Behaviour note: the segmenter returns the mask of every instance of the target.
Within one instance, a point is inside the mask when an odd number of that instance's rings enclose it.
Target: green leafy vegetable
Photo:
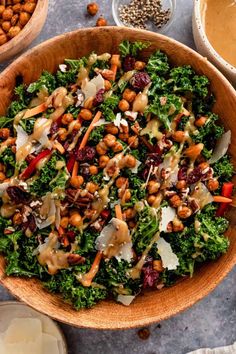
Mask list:
[[[169,68],[168,58],[164,53],[158,50],[151,55],[148,61],[146,68],[147,72],[151,75],[155,74],[160,75],[164,75],[168,73],[170,66]]]
[[[119,96],[113,95],[112,96],[106,99],[105,100],[100,106],[100,109],[106,121],[114,121],[115,117],[115,115],[114,111],[118,106],[119,100],[120,100]]]
[[[208,150],[212,150],[212,139],[213,141],[214,142],[221,137],[224,132],[224,128],[218,125],[217,122],[219,118],[217,114],[211,113],[208,118],[206,122],[202,127],[198,129],[199,130],[193,134],[195,135],[192,135],[193,140],[197,143],[202,143],[206,146],[204,147]]]
[[[130,42],[127,40],[122,41],[119,46],[119,51],[122,57],[126,57],[128,55],[132,55],[130,56],[136,57],[139,53],[141,51],[144,49],[148,48],[150,45],[150,44],[151,43],[138,41],[134,42]]]
[[[48,91],[50,95],[56,88],[56,80],[54,76],[50,73],[44,70],[40,77],[37,81],[30,84],[26,92],[33,93],[40,91],[44,86]]]
[[[147,113],[151,113],[157,116],[166,129],[169,131],[172,118],[178,114],[181,110],[182,108],[182,104],[181,99],[177,96],[173,94],[169,94],[164,97],[156,97],[154,101],[149,106],[146,112],[147,115]],[[161,102],[164,98],[165,103]]]
[[[6,168],[6,175],[8,178],[13,176],[16,164],[15,158],[15,154],[12,151],[10,147],[8,147],[4,149],[0,156],[0,162],[4,164]]]
[[[31,118],[27,119],[21,119],[20,122],[21,127],[23,128],[28,135],[31,135],[32,134],[34,129],[34,125],[36,120],[35,118]]]
[[[224,156],[214,164],[213,163],[212,167],[214,171],[214,176],[219,177],[221,181],[229,181],[232,179],[234,172],[234,167],[230,160],[229,156],[226,155]]]

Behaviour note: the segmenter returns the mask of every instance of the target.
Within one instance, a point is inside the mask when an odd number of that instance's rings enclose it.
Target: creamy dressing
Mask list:
[[[210,0],[204,1],[202,0],[201,4],[202,20],[207,36],[214,49],[229,63],[236,67],[236,0]]]
[[[68,259],[68,253],[66,253],[60,250],[56,250],[56,246],[58,241],[57,233],[55,232],[51,232],[49,236],[49,239],[47,245],[46,243],[43,249],[37,257],[39,262],[42,266],[47,266],[49,274],[53,275],[54,273],[55,275],[58,270],[68,268],[69,266],[67,259]]]

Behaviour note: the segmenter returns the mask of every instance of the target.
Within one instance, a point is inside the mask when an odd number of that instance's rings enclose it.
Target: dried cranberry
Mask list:
[[[193,184],[199,181],[200,180],[202,175],[201,170],[199,167],[197,167],[193,169],[194,170],[190,172],[187,177],[187,183],[189,184]]]
[[[90,161],[94,159],[96,154],[96,148],[87,146],[82,149],[79,150],[77,156],[77,160],[81,162],[83,162]]]
[[[123,67],[125,71],[130,71],[134,69],[135,65],[135,58],[129,55],[128,55],[124,58],[123,63]]]
[[[184,166],[180,168],[178,172],[178,180],[186,180],[187,178],[187,169],[189,169],[185,166]]]
[[[96,94],[94,100],[93,99],[93,104],[94,106],[98,106],[100,104],[104,101],[104,97],[105,89],[100,89]]]
[[[7,188],[7,193],[9,196],[12,202],[16,203],[14,204],[18,204],[22,203],[25,204],[30,201],[30,194],[23,189],[22,187],[15,186],[11,186]]]
[[[56,121],[52,123],[51,126],[50,130],[50,134],[53,135],[59,130],[59,123],[58,125],[57,121]]]
[[[155,166],[155,167],[160,165],[161,161],[162,163],[162,158],[160,154],[158,153],[148,153],[147,155],[147,159],[146,159],[145,163],[148,167]]]
[[[74,231],[70,230],[66,232],[66,235],[71,243],[72,242],[75,240],[76,235]]]
[[[150,77],[149,76],[146,72],[138,72],[134,74],[130,81],[133,88],[137,90],[141,90],[142,91],[151,81]]]
[[[100,213],[102,214],[100,214],[103,219],[107,219],[110,215],[110,211],[108,210],[104,210]]]
[[[87,166],[82,166],[80,170],[81,175],[86,178],[88,178],[90,175],[89,167]]]
[[[151,262],[147,262],[145,266],[142,268],[143,276],[143,287],[145,288],[152,287],[155,285],[158,278],[159,277],[159,273],[155,270],[153,268],[153,263]]]

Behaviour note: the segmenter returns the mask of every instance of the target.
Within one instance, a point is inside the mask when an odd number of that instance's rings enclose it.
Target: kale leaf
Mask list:
[[[6,176],[9,178],[13,176],[16,164],[15,155],[12,151],[10,147],[8,147],[4,149],[0,156],[0,162],[3,163],[6,168]]]
[[[168,129],[169,131],[172,118],[178,114],[181,111],[182,107],[182,103],[181,98],[173,94],[168,94],[163,97],[157,96],[155,99],[149,106],[145,113],[147,114],[150,113],[156,115],[164,126],[167,131]],[[163,105],[162,100],[166,101]]]
[[[202,143],[204,144],[206,149],[209,150],[213,149],[215,145],[215,141],[221,137],[224,132],[224,128],[218,125],[217,122],[219,118],[217,114],[213,113],[211,113],[208,117],[208,118],[204,126],[200,127],[197,132],[192,135],[192,139],[197,143]]]
[[[168,73],[170,66],[169,68],[168,58],[164,53],[158,50],[151,55],[148,61],[146,68],[147,72],[151,75],[155,74],[160,75],[165,75]]]
[[[112,95],[112,96],[107,98],[100,106],[100,109],[106,121],[114,121],[115,119],[115,115],[114,111],[118,106],[120,98],[116,95]]]
[[[214,176],[219,177],[220,180],[225,181],[229,181],[232,179],[234,172],[234,167],[228,155],[225,155],[215,163],[212,166],[212,167],[214,171]]]
[[[57,71],[56,76],[57,84],[60,86],[68,86],[68,85],[76,82],[78,72],[80,68],[85,66],[87,62],[87,58],[86,57],[82,57],[82,58],[77,60],[71,59],[65,59],[65,64],[70,67],[64,72],[63,72],[60,70]]]
[[[56,80],[54,75],[46,71],[43,71],[39,79],[36,81],[30,84],[27,89],[27,92],[32,93],[33,93],[40,91],[45,86],[50,94],[56,89]]]
[[[136,57],[139,53],[141,51],[144,49],[148,48],[150,45],[150,43],[146,42],[137,41],[135,42],[131,42],[127,40],[122,41],[119,46],[119,51],[122,57],[125,57],[129,55]]]

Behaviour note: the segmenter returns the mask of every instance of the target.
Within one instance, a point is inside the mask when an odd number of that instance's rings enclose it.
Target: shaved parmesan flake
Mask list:
[[[39,229],[42,229],[47,227],[55,222],[56,216],[56,208],[54,199],[52,198],[52,194],[50,193],[48,193],[42,198],[43,204],[40,209],[40,217],[36,218],[36,224]]]
[[[157,242],[156,244],[157,244],[158,253],[160,256],[162,261],[163,267],[168,269],[169,270],[175,270],[179,264],[178,258],[176,254],[173,251],[170,244],[160,237]]]
[[[117,300],[117,301],[122,303],[123,305],[128,306],[130,305],[135,298],[135,296],[131,295],[118,295]]]
[[[124,113],[126,117],[132,121],[135,121],[138,115],[138,112],[129,111],[125,111]]]
[[[84,102],[85,98],[83,93],[82,90],[77,90],[76,95],[77,93],[77,98],[76,107],[77,107],[81,106]]]
[[[138,160],[136,158],[136,163],[135,167],[131,168],[130,167],[131,172],[137,174],[138,173],[138,169],[139,167],[142,163]]]
[[[165,232],[167,231],[167,227],[170,221],[171,222],[172,222],[176,216],[176,211],[175,209],[170,207],[171,206],[169,206],[161,208],[161,214],[160,227],[159,231],[162,232],[162,231]]]
[[[11,184],[10,182],[3,182],[5,183],[1,183],[0,186],[0,196],[1,198],[3,194],[6,190]]]
[[[212,164],[216,162],[222,157],[225,155],[231,142],[231,132],[230,130],[228,131],[222,135],[222,136],[218,141],[214,150],[212,157],[208,160],[209,164]]]
[[[16,136],[17,134],[16,143],[16,151],[17,151],[24,145],[28,142],[29,135],[28,137],[28,135],[23,128],[19,125],[17,125],[16,130]]]
[[[208,204],[213,202],[213,197],[205,185],[201,182],[197,183],[192,194],[191,193],[191,198],[194,198],[197,202],[199,205],[201,209]]]
[[[132,252],[132,245],[130,233],[126,222],[123,221],[116,218],[112,218],[109,224],[104,227],[99,235],[96,240],[96,249],[103,252],[106,257],[110,259],[110,258],[115,257],[119,260],[123,259],[129,262],[131,261],[133,255]]]
[[[113,120],[114,125],[120,129],[121,127],[121,125],[126,126],[128,126],[128,123],[125,119],[121,118],[121,113],[117,113],[117,114],[114,121]]]
[[[94,97],[99,90],[104,89],[105,86],[103,76],[102,78],[101,74],[99,74],[91,80],[86,83],[82,89],[82,91],[85,97],[83,98],[86,100],[91,97]]]
[[[52,122],[51,123],[51,124],[45,124],[51,122],[46,118],[38,118],[35,123],[34,131],[35,130],[36,130],[43,125],[45,125],[45,128],[44,128],[40,137],[38,140],[41,145],[46,147],[51,148],[52,146],[51,142],[49,141],[48,136],[49,135],[51,126]]]
[[[67,65],[65,64],[60,64],[59,67],[60,71],[64,73],[67,71]]]

